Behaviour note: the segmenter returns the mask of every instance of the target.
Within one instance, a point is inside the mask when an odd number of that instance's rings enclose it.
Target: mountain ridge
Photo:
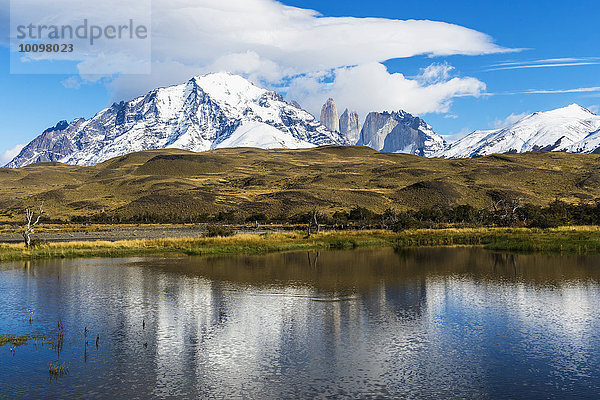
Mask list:
[[[55,161],[78,165],[93,165],[116,156],[133,152],[161,148],[178,148],[194,151],[202,151],[229,146],[253,146],[265,148],[303,148],[331,144],[348,144],[347,139],[338,132],[329,131],[308,112],[284,101],[280,94],[259,87],[239,76],[226,73],[216,73],[194,77],[182,84],[152,90],[146,94],[126,102],[114,103],[89,119],[78,118],[69,123],[61,121],[54,127],[46,130],[26,146],[7,166],[12,168],[38,162]]]
[[[600,149],[600,117],[589,110],[577,104],[573,103],[565,107],[547,111],[538,111],[524,117],[505,128],[490,130],[481,130],[475,131],[452,143],[443,150],[434,155],[446,158],[461,158],[478,157],[493,154],[520,153],[531,151],[560,151],[580,153],[591,153]]]
[[[600,153],[600,117],[584,107],[574,104],[553,110],[533,113],[504,128],[488,130],[477,130],[449,144],[425,121],[402,110],[369,113],[361,127],[358,113],[347,109],[339,117],[334,100],[329,98],[321,110],[321,123],[296,103],[285,101],[281,94],[260,87],[240,76],[222,72],[196,76],[182,84],[157,88],[132,100],[116,102],[87,119],[78,117],[70,122],[63,120],[45,130],[27,145],[6,166],[12,168],[40,162],[58,162],[84,166],[97,164],[114,157],[138,151],[166,148],[175,148],[198,152],[228,147],[285,148],[296,149],[327,145],[363,144],[381,152],[413,154],[426,157],[457,158],[479,157],[492,154],[519,153],[533,151],[555,151],[581,153]]]

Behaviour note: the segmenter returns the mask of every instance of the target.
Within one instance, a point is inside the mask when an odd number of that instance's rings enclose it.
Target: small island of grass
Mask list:
[[[0,346],[7,345],[5,344],[10,344],[16,347],[19,346],[27,344],[29,337],[27,336],[5,335],[0,335]]]

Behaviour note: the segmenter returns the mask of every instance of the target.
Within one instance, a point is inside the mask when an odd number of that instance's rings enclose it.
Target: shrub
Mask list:
[[[366,208],[357,206],[353,208],[352,208],[349,213],[349,220],[354,221],[361,222],[365,222],[370,221],[376,218],[376,214],[372,211]]]
[[[225,226],[221,225],[208,225],[205,233],[204,234],[205,237],[216,237],[220,236],[222,237],[233,236],[236,232],[230,227]]]
[[[217,213],[214,219],[219,222],[234,223],[236,223],[244,220],[238,215],[237,215],[235,210],[229,210],[227,211],[221,211]]]
[[[553,215],[543,214],[536,215],[530,222],[529,225],[531,227],[547,229],[548,228],[557,228],[560,224],[559,219]]]
[[[244,220],[247,222],[255,222],[255,221],[263,223],[267,222],[269,220],[267,216],[263,213],[256,213],[249,216]]]
[[[349,220],[349,213],[342,211],[337,211],[333,214],[332,218],[333,222],[337,224],[347,224]]]
[[[409,229],[422,228],[423,224],[415,218],[406,214],[407,213],[403,213],[398,215],[397,220],[392,226],[392,230],[395,232],[400,232],[404,230]]]
[[[304,212],[306,213],[301,213],[295,214],[288,218],[289,222],[296,224],[307,224],[311,221],[312,215],[312,213],[308,212]]]
[[[30,247],[38,247],[43,246],[48,244],[48,241],[46,240],[37,238],[33,238],[31,241]]]

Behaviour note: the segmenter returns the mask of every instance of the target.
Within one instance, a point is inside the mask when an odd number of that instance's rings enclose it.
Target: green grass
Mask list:
[[[486,249],[519,252],[535,252],[585,254],[593,254],[600,253],[600,227],[562,227],[557,229],[505,228],[455,229],[435,230],[421,230],[407,231],[400,234],[397,241],[397,247],[424,246],[444,246],[461,245],[482,246]]]
[[[364,247],[386,247],[461,246],[481,246],[487,249],[524,252],[544,252],[586,254],[600,253],[600,227],[565,227],[555,229],[497,228],[418,230],[410,230],[399,233],[378,230],[326,232],[306,238],[303,232],[252,234],[240,234],[230,237],[153,239],[128,240],[113,242],[76,242],[50,243],[27,249],[21,244],[8,244],[0,245],[0,261],[90,257],[112,257],[166,254],[195,255],[244,254],[261,254],[273,252],[315,249],[348,249]]]

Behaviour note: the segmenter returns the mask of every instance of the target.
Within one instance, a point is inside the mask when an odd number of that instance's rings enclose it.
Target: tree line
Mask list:
[[[70,221],[74,223],[92,223],[113,224],[136,223],[205,223],[228,224],[268,224],[266,223],[313,225],[317,230],[321,227],[335,229],[360,229],[375,228],[399,231],[404,229],[454,227],[484,227],[488,226],[549,228],[564,225],[600,225],[600,198],[591,203],[572,204],[557,200],[545,206],[523,203],[518,199],[493,201],[489,207],[477,208],[470,205],[439,206],[414,210],[399,211],[390,207],[382,213],[359,206],[330,213],[324,211],[316,207],[308,211],[293,214],[270,217],[264,213],[250,213],[237,210],[221,211],[215,214],[145,213],[127,216],[112,214],[104,212],[85,216],[73,216]]]

